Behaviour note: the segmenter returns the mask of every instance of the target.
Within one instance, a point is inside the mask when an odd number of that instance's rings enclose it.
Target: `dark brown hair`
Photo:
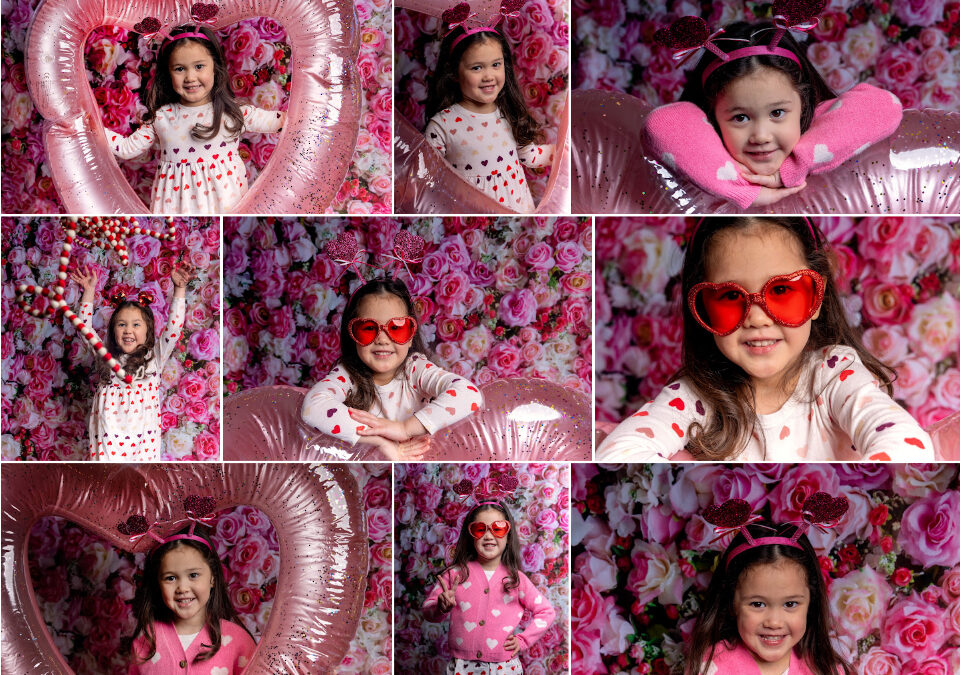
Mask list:
[[[788,77],[801,99],[801,133],[809,129],[817,104],[837,97],[807,58],[804,50],[787,31],[776,45],[793,53],[799,60],[799,65],[787,57],[774,55],[758,55],[734,59],[719,66],[711,73],[706,82],[702,84],[702,74],[711,65],[719,60],[718,56],[705,49],[696,67],[688,73],[688,80],[679,100],[693,102],[706,113],[711,123],[719,130],[714,111],[717,99],[730,83],[763,67],[776,69]],[[768,45],[776,31],[772,22],[762,21],[756,23],[738,22],[726,27],[724,34],[713,43],[723,52],[728,53],[745,47]]]
[[[354,385],[344,402],[347,406],[367,411],[378,401],[378,396],[372,370],[363,362],[358,353],[357,346],[349,332],[349,322],[358,316],[360,302],[367,297],[377,295],[391,295],[401,299],[406,309],[406,313],[418,321],[417,331],[411,341],[407,357],[414,353],[427,354],[421,333],[418,318],[408,289],[402,281],[388,278],[370,281],[358,289],[349,300],[342,317],[340,331],[341,358],[337,362],[346,369]],[[401,368],[406,364],[405,358]]]
[[[504,579],[502,588],[505,593],[519,586],[519,573],[521,558],[519,540],[516,530],[516,524],[509,510],[499,501],[495,503],[481,504],[473,508],[464,519],[454,552],[453,560],[450,565],[442,570],[441,574],[449,570],[456,569],[458,577],[457,583],[461,583],[467,580],[468,574],[467,563],[477,559],[475,540],[469,531],[469,527],[477,518],[480,513],[490,510],[496,510],[503,514],[504,518],[510,525],[510,529],[507,535],[507,541],[500,562],[507,568],[507,575]]]
[[[160,568],[164,557],[170,551],[181,548],[190,548],[200,553],[211,572],[213,584],[206,607],[206,626],[211,642],[207,649],[198,654],[194,662],[201,662],[212,658],[222,645],[221,620],[230,621],[246,629],[230,601],[222,565],[214,545],[205,531],[198,527],[194,534],[204,539],[209,545],[187,539],[179,539],[160,545],[147,556],[143,574],[138,584],[133,603],[134,614],[137,620],[137,626],[132,638],[133,642],[142,634],[148,645],[148,652],[140,662],[149,661],[156,653],[156,633],[154,627],[155,622],[173,623],[175,616],[163,601],[159,581]],[[131,645],[131,658],[136,658]],[[180,534],[188,533],[185,528]]]
[[[123,353],[116,340],[115,333],[115,327],[120,311],[129,308],[134,308],[139,310],[146,325],[146,338],[144,343],[128,354],[123,365],[125,371],[134,377],[140,369],[145,367],[153,358],[156,339],[155,332],[155,320],[152,310],[147,306],[133,300],[125,300],[116,307],[109,321],[105,339],[107,350],[117,358]],[[113,372],[104,360],[96,357],[97,370],[101,377],[102,382],[108,381]]]
[[[851,673],[850,668],[835,651],[829,637],[832,624],[827,593],[816,553],[805,534],[798,538],[800,549],[780,544],[765,544],[749,548],[730,559],[730,552],[747,541],[742,532],[736,535],[720,558],[707,590],[689,644],[684,671],[688,675],[701,675],[713,657],[715,645],[725,642],[732,647],[742,643],[737,626],[735,595],[744,573],[762,565],[773,565],[791,561],[802,568],[810,595],[805,633],[794,649],[797,654],[816,675],[834,675],[838,672]],[[797,526],[788,523],[776,525],[765,520],[746,527],[754,538],[776,536],[789,538],[796,534]]]
[[[441,111],[463,100],[459,79],[459,66],[464,53],[472,46],[489,40],[496,41],[501,47],[504,59],[504,84],[496,100],[497,107],[509,123],[518,147],[540,142],[543,138],[538,123],[532,116],[527,107],[515,74],[512,54],[506,39],[497,31],[483,31],[466,36],[454,46],[454,42],[466,32],[462,27],[457,27],[442,39],[437,66],[428,79],[428,96],[425,108],[425,116],[427,121]]]
[[[893,370],[870,353],[862,344],[860,329],[851,326],[847,320],[833,276],[834,259],[823,236],[813,223],[799,217],[747,217],[703,218],[686,249],[681,273],[683,328],[681,368],[673,379],[686,378],[711,412],[703,424],[693,422],[688,431],[690,441],[687,447],[697,459],[716,460],[728,458],[738,453],[748,441],[757,424],[757,416],[752,404],[755,392],[749,375],[721,353],[713,335],[699,324],[686,306],[686,298],[691,288],[706,278],[706,264],[711,245],[719,233],[753,230],[786,231],[797,241],[808,268],[818,272],[824,280],[825,291],[819,317],[811,322],[810,336],[799,359],[783,377],[784,382],[791,381],[816,351],[838,345],[845,345],[854,349],[866,367],[876,376],[883,387],[892,395]]]
[[[213,110],[213,120],[209,126],[195,125],[190,135],[197,140],[210,140],[219,133],[225,115],[229,118],[225,125],[227,132],[232,135],[239,135],[243,129],[243,114],[230,86],[227,66],[223,50],[214,32],[207,26],[183,25],[171,31],[170,37],[187,32],[200,32],[208,39],[189,37],[174,39],[167,38],[162,44],[158,53],[153,80],[150,84],[147,94],[145,104],[148,110],[143,119],[143,123],[151,123],[156,117],[156,111],[166,104],[179,103],[181,97],[174,91],[169,69],[171,55],[175,49],[185,44],[191,43],[203,46],[211,56],[214,66],[214,81],[211,93],[211,99]]]

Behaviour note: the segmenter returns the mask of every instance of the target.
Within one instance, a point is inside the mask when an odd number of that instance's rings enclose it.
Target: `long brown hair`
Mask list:
[[[866,367],[876,376],[883,387],[892,395],[893,370],[870,353],[862,343],[860,329],[851,326],[847,320],[833,276],[833,258],[822,234],[811,221],[797,217],[722,217],[702,219],[687,248],[681,272],[683,328],[681,368],[673,379],[686,378],[711,412],[704,424],[693,422],[688,431],[689,443],[687,447],[698,459],[719,460],[733,456],[744,447],[757,425],[757,416],[752,404],[755,392],[750,376],[719,351],[713,335],[701,326],[686,307],[685,300],[691,288],[706,278],[706,262],[716,236],[723,231],[742,231],[755,228],[787,230],[799,243],[808,268],[818,272],[824,280],[825,291],[819,317],[812,321],[810,335],[802,354],[781,381],[791,381],[816,351],[838,345],[845,345],[854,349]]]
[[[542,137],[539,124],[529,112],[516,77],[512,53],[506,40],[498,31],[484,31],[468,35],[454,45],[458,37],[463,36],[466,30],[461,26],[448,33],[442,40],[437,66],[428,79],[428,96],[425,108],[425,116],[427,121],[441,111],[464,99],[459,82],[459,65],[464,54],[471,46],[487,41],[495,41],[500,45],[504,59],[504,84],[496,100],[497,107],[509,123],[518,147],[540,142]]]
[[[477,518],[480,513],[490,510],[495,510],[503,514],[504,518],[510,525],[505,548],[500,561],[507,570],[507,575],[504,579],[502,588],[505,593],[519,586],[519,576],[521,557],[519,540],[516,530],[516,525],[509,510],[503,503],[499,502],[481,504],[473,508],[464,519],[454,552],[453,561],[441,573],[451,570],[456,569],[458,577],[457,584],[466,581],[469,575],[467,563],[477,559],[475,541],[468,528]]]
[[[121,310],[128,308],[135,308],[140,312],[146,326],[146,338],[144,343],[127,355],[123,367],[128,374],[135,376],[140,369],[145,367],[153,358],[156,339],[155,332],[155,320],[152,310],[147,306],[133,300],[125,300],[116,307],[109,321],[105,339],[107,350],[117,358],[123,353],[116,341],[115,332],[116,321]],[[101,382],[108,382],[113,373],[106,361],[98,357],[96,360],[98,372],[101,378]]]
[[[349,322],[358,316],[360,302],[367,297],[377,295],[391,295],[401,299],[406,309],[406,313],[418,321],[417,330],[410,344],[407,359],[414,353],[427,354],[413,302],[406,285],[400,280],[388,278],[373,280],[360,287],[349,300],[342,317],[340,329],[341,359],[337,362],[346,369],[354,386],[345,399],[345,405],[368,412],[374,404],[379,402],[372,369],[363,362],[358,353],[356,344],[349,332]],[[406,358],[401,366],[406,364]]]
[[[187,539],[181,539],[161,544],[148,555],[133,602],[134,615],[137,619],[137,627],[131,639],[131,657],[136,658],[132,651],[133,641],[142,635],[147,642],[148,650],[141,662],[149,661],[156,653],[156,632],[153,625],[158,621],[171,624],[174,620],[174,614],[163,601],[159,583],[160,566],[165,555],[170,551],[181,548],[190,548],[200,553],[211,572],[213,584],[206,608],[206,626],[211,642],[207,649],[198,654],[193,662],[201,662],[212,658],[222,645],[221,620],[230,621],[246,629],[230,601],[222,565],[214,545],[206,532],[197,527],[194,534],[203,538],[210,545]],[[188,533],[185,528],[180,534]]]
[[[214,66],[214,82],[211,92],[211,101],[213,109],[213,118],[210,126],[195,125],[191,132],[193,138],[199,140],[209,140],[219,134],[224,116],[229,118],[224,127],[230,135],[239,135],[243,129],[243,114],[229,83],[229,75],[223,50],[214,32],[207,26],[183,25],[171,31],[170,37],[162,43],[157,57],[153,80],[150,84],[147,94],[145,104],[148,110],[143,119],[143,123],[151,123],[156,117],[156,112],[160,107],[172,103],[179,103],[181,97],[174,91],[169,69],[169,64],[172,52],[178,47],[188,43],[198,44],[204,47],[211,56]],[[208,39],[189,37],[172,39],[185,32],[199,32]]]
[[[839,668],[843,673],[851,673],[850,668],[835,651],[829,637],[832,623],[826,586],[822,577],[817,555],[805,534],[798,536],[799,549],[781,544],[765,544],[751,547],[731,558],[729,553],[747,541],[742,532],[736,535],[718,561],[716,570],[711,579],[690,640],[684,671],[687,675],[701,675],[713,657],[715,647],[722,642],[735,646],[742,643],[737,626],[737,618],[734,600],[736,591],[744,573],[758,566],[781,564],[785,561],[791,561],[802,568],[810,595],[805,633],[795,648],[798,655],[816,675],[836,675]],[[775,525],[765,520],[746,527],[754,538],[776,536],[789,538],[795,535],[797,527],[790,523]]]

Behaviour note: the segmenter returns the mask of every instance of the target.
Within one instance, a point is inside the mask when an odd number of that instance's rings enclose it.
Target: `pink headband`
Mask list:
[[[706,68],[701,78],[701,84],[704,84],[712,73],[721,66],[732,61],[753,56],[778,56],[790,59],[799,66],[802,65],[798,57],[789,49],[768,45],[766,46],[753,46],[741,48],[724,54]]]
[[[482,27],[465,30],[465,32],[454,40],[451,47],[451,51],[464,39],[469,36],[478,33],[485,32],[498,33],[494,27],[482,26]]]
[[[185,32],[169,37],[169,40],[172,41],[182,38],[194,38],[207,40],[209,41],[208,37],[202,33],[198,32]]]
[[[715,541],[732,532],[740,531],[747,541],[726,554],[726,567],[737,555],[755,547],[769,545],[782,545],[803,550],[798,539],[805,534],[812,525],[824,531],[839,524],[849,507],[849,503],[845,495],[835,498],[824,492],[817,492],[806,499],[801,508],[801,520],[794,523],[798,529],[791,537],[775,536],[755,538],[748,530],[749,525],[761,520],[761,516],[751,512],[751,505],[743,499],[731,499],[719,506],[711,505],[703,513],[703,519],[714,525],[718,535]]]
[[[117,524],[116,529],[122,534],[129,536],[129,542],[134,543],[145,536],[149,536],[161,545],[178,540],[189,540],[201,543],[209,549],[213,550],[210,544],[206,539],[195,534],[196,525],[201,522],[208,526],[215,520],[216,503],[215,498],[208,496],[190,495],[183,502],[185,517],[175,523],[191,521],[188,533],[172,535],[163,539],[152,530],[158,523],[148,525],[148,521],[143,515],[137,514],[129,516],[126,521]]]

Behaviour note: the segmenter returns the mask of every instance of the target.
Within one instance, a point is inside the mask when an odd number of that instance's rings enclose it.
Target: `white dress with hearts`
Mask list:
[[[151,209],[153,213],[174,214],[213,214],[229,212],[248,190],[246,169],[239,153],[238,136],[231,136],[226,129],[228,118],[224,116],[219,134],[209,140],[199,140],[191,137],[191,131],[197,123],[207,127],[213,118],[213,104],[192,107],[171,103],[158,109],[153,122],[142,126],[129,137],[107,130],[108,141],[113,153],[125,159],[139,156],[155,143],[160,144],[160,160],[151,191]],[[270,133],[282,129],[286,113],[245,105],[241,107],[244,119],[243,131]]]
[[[163,400],[161,373],[181,336],[185,317],[185,298],[174,298],[171,304],[169,320],[161,335],[156,339],[153,357],[147,364],[140,378],[133,373],[133,382],[129,385],[114,373],[107,384],[101,383],[95,394],[88,425],[91,461],[138,462],[161,460],[162,433],[160,417]],[[84,324],[92,325],[93,303],[82,303],[80,317]],[[127,355],[114,355],[123,366]]]
[[[518,149],[510,124],[499,110],[491,113],[472,113],[457,103],[435,115],[430,121],[424,131],[427,142],[441,154],[465,180],[500,204],[520,213],[533,213],[535,206],[522,165],[534,168],[551,165],[554,145],[527,145]]]
[[[368,410],[372,414],[395,421],[403,421],[414,415],[431,434],[468,416],[482,407],[483,397],[478,388],[465,378],[441,369],[420,353],[412,353],[407,359],[401,372],[388,384],[375,387],[381,402]],[[352,444],[356,443],[362,438],[356,431],[363,426],[350,416],[344,401],[354,386],[346,369],[338,365],[320,381],[311,388],[305,397],[302,412],[304,421],[324,433]]]

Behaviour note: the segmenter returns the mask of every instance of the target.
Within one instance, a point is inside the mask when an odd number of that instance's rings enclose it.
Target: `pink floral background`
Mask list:
[[[588,394],[591,390],[591,296],[592,234],[589,218],[532,218],[330,219],[326,220],[267,218],[225,218],[225,385],[227,392],[267,385],[310,386],[324,377],[340,355],[339,326],[349,295],[361,283],[352,270],[340,278],[341,268],[322,252],[324,245],[343,232],[354,232],[370,263],[384,264],[400,227],[423,237],[426,243],[423,264],[413,267],[413,282],[404,271],[399,276],[410,288],[420,317],[422,334],[438,365],[482,385],[504,377],[542,377]]]
[[[535,119],[543,125],[546,143],[556,143],[569,79],[569,50],[570,32],[568,6],[563,0],[526,0],[516,17],[507,18],[501,28],[513,54],[517,78],[526,103]],[[422,132],[427,122],[424,110],[427,98],[427,75],[435,69],[441,40],[446,30],[439,18],[404,9],[397,9],[395,15],[397,54],[397,68],[396,96],[399,103],[397,112]],[[536,199],[545,189],[548,169],[526,169]],[[457,3],[451,0],[450,8]]]
[[[361,26],[358,68],[363,91],[360,135],[350,169],[328,213],[388,213],[392,211],[391,129],[392,103],[392,74],[390,4],[387,0],[354,0]],[[24,55],[27,29],[39,0],[13,0],[5,5],[2,38],[3,55],[0,90],[3,107],[2,133],[3,171],[2,200],[4,213],[56,213],[64,211],[51,180],[49,167],[42,144],[42,120],[27,91]],[[152,78],[156,45],[125,29],[103,27],[91,32],[84,47],[90,86],[100,106],[104,127],[129,135],[146,109],[139,97]],[[290,86],[290,49],[283,26],[268,17],[242,21],[217,32],[226,52],[232,87],[240,102],[268,109],[287,109]],[[279,134],[244,133],[239,146],[251,184],[274,150]],[[157,166],[155,153],[131,160],[118,160],[127,179],[146,203]]]
[[[572,587],[573,673],[651,673],[665,675],[680,662],[717,560],[729,538],[716,542],[713,528],[699,515],[706,506],[739,497],[776,522],[799,520],[798,507],[808,495],[820,490],[847,497],[851,507],[841,524],[825,533],[815,530],[809,537],[818,554],[835,630],[834,645],[860,675],[937,674],[960,673],[960,496],[957,464],[912,464],[600,465],[574,464],[572,492]]]
[[[15,300],[15,286],[21,282],[46,286],[56,277],[64,234],[60,217],[2,218],[3,267],[2,398],[2,459],[76,460],[89,459],[87,423],[95,391],[95,353],[60,312],[55,325],[48,317],[36,318],[21,310]],[[220,454],[220,219],[176,218],[177,235],[172,242],[141,235],[126,239],[131,264],[124,268],[116,252],[91,247],[89,240],[79,238],[72,251],[71,268],[90,264],[99,276],[92,327],[103,337],[113,311],[107,300],[118,289],[132,295],[139,290],[151,290],[156,300],[152,306],[157,332],[165,327],[174,286],[169,276],[180,254],[197,270],[186,291],[186,317],[183,335],[160,377],[165,393],[160,415],[163,434],[163,460],[216,460]],[[68,279],[63,299],[78,313],[82,288]],[[163,231],[167,226],[163,218],[139,218],[140,226]]]
[[[29,551],[29,568],[40,610],[55,641],[74,672],[81,675],[125,674],[124,639],[132,635],[136,624],[131,605],[146,555],[119,551],[103,539],[60,517],[41,518],[32,530]],[[364,607],[358,632],[336,673],[389,674],[391,659],[391,575],[392,549],[390,533],[390,464],[350,464],[350,469],[362,489],[369,538],[370,563]],[[261,511],[241,505],[219,513],[211,534],[224,567],[231,601],[246,626],[258,640],[270,617],[280,564],[277,531]]]
[[[960,2],[941,0],[830,0],[810,38],[809,58],[833,90],[840,94],[863,81],[894,92],[907,108],[932,108],[960,111],[960,47]],[[685,80],[684,68],[694,68],[698,55],[679,68],[675,66],[670,50],[653,43],[653,33],[683,15],[703,16],[712,31],[737,21],[769,18],[772,3],[732,0],[704,3],[682,0],[669,3],[625,3],[620,0],[573,0],[575,27],[573,46],[575,59],[574,82],[575,88],[620,90],[659,106],[679,99]]]
[[[476,505],[471,499],[465,504],[453,490],[454,485],[465,478],[478,486],[495,471],[515,476],[520,484],[508,502],[521,543],[522,570],[537,588],[543,590],[556,612],[556,618],[545,634],[527,650],[520,653],[524,674],[529,675],[549,675],[567,672],[569,653],[567,619],[570,609],[567,581],[568,573],[570,464],[497,464],[395,464],[395,538],[398,558],[397,591],[395,598],[397,651],[395,664],[397,672],[419,672],[425,675],[441,675],[450,659],[447,623],[425,623],[420,607],[435,582],[435,575],[449,562],[466,514]]]
[[[837,281],[849,322],[864,329],[864,343],[875,356],[896,369],[895,398],[925,427],[960,409],[960,221],[949,218],[877,217],[815,217],[815,221],[833,247],[838,259]],[[597,342],[596,419],[619,422],[659,392],[679,366],[682,331],[679,272],[688,231],[699,219],[674,218],[597,218],[597,275],[596,284]]]

